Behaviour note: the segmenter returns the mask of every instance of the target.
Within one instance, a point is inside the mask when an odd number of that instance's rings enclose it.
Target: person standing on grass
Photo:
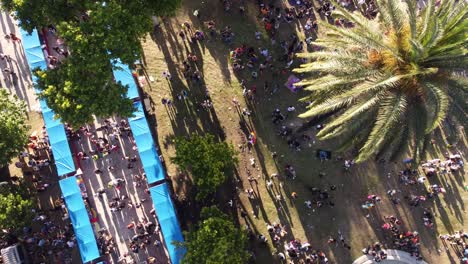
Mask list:
[[[168,80],[171,80],[172,77],[170,73],[168,72],[170,71],[163,71],[162,76]]]

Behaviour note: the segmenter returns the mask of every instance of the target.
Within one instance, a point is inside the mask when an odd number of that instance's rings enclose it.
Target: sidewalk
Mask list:
[[[419,261],[417,260],[408,253],[403,251],[397,250],[385,250],[387,254],[387,259],[379,262],[374,261],[372,256],[366,255],[360,257],[353,262],[353,264],[372,264],[376,263],[383,264],[427,264],[427,262],[423,261]]]
[[[9,92],[16,95],[27,103],[28,111],[35,111],[39,106],[36,96],[32,87],[32,82],[25,55],[24,50],[21,44],[5,38],[6,35],[13,33],[21,39],[21,35],[15,21],[11,16],[4,12],[0,12],[0,20],[1,24],[0,31],[0,52],[11,57],[11,62],[7,59],[0,60],[0,83],[1,87],[9,90]],[[16,74],[5,73],[4,70],[7,66],[9,68]]]

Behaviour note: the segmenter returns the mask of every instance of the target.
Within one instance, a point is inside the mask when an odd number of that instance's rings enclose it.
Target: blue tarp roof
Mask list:
[[[75,167],[64,128],[60,121],[54,119],[54,114],[44,100],[40,100],[40,103],[46,128],[48,134],[54,157],[58,175],[60,176],[76,171]],[[44,56],[38,34],[36,30],[35,30],[30,34],[20,28],[20,32],[22,36],[22,42],[29,67],[31,71],[38,66],[42,69],[47,69],[47,65]],[[37,78],[32,75],[32,79],[35,84]]]
[[[99,258],[99,252],[93,229],[89,217],[88,212],[86,208],[75,176],[58,181],[63,194],[64,198],[75,233],[76,239],[80,252],[83,263],[89,262],[95,259]]]
[[[139,97],[137,85],[136,85],[132,72],[128,66],[124,64],[122,64],[120,60],[118,60],[112,65],[116,68],[113,71],[114,77],[116,81],[117,82],[121,82],[122,85],[127,86],[128,86],[127,97],[131,99],[134,99]]]
[[[155,147],[154,141],[151,134],[148,123],[145,116],[141,102],[135,102],[134,106],[137,110],[133,113],[134,117],[129,118],[129,124],[131,128],[138,150],[143,167],[146,174],[148,183],[150,184],[164,179],[165,177],[163,168]]]
[[[179,264],[186,251],[186,248],[179,248],[172,244],[173,241],[183,242],[183,236],[181,230],[170,195],[168,187],[166,183],[164,183],[157,186],[150,188],[150,193],[153,201],[156,214],[159,222],[166,246],[168,250],[171,262],[174,264]]]
[[[41,67],[41,69],[46,69],[47,67],[42,50],[40,41],[38,35],[37,31],[35,30],[30,34],[20,28],[20,32],[22,37],[22,43],[25,53],[26,58],[29,66],[31,70],[37,67]]]

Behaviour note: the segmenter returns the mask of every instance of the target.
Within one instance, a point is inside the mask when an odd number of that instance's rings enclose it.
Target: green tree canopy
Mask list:
[[[188,251],[181,262],[185,264],[198,264],[202,263],[209,264],[222,264],[247,263],[249,258],[247,250],[247,237],[245,232],[236,227],[228,216],[215,207],[203,208],[201,214],[201,220],[196,230],[193,230],[185,234],[186,239],[183,244]]]
[[[361,162],[374,156],[385,155],[396,158],[408,146],[412,146],[413,156],[419,160],[432,131],[440,125],[446,117],[453,118],[460,117],[459,122],[466,123],[467,103],[467,80],[462,73],[467,67],[467,44],[466,31],[468,23],[466,1],[444,0],[437,8],[433,0],[427,1],[427,6],[424,10],[418,11],[415,0],[377,0],[379,13],[376,19],[370,20],[358,12],[350,12],[335,3],[336,9],[333,14],[354,24],[350,28],[330,24],[324,21],[319,24],[323,33],[313,44],[321,47],[321,51],[299,55],[313,60],[294,71],[304,73],[313,72],[319,77],[305,79],[299,84],[312,93],[302,100],[311,102],[307,111],[300,117],[315,117],[335,113],[317,136],[321,139],[339,139],[342,143],[341,147],[347,148],[353,145],[359,148],[357,162]]]
[[[82,125],[93,119],[93,115],[100,117],[106,117],[115,114],[125,117],[131,116],[132,110],[132,101],[125,97],[127,89],[120,84],[111,84],[113,63],[116,59],[120,59],[123,63],[131,65],[136,60],[140,58],[141,52],[140,39],[153,30],[151,16],[171,14],[180,4],[181,0],[154,0],[94,1],[60,0],[56,1],[34,0],[7,0],[2,2],[3,9],[15,13],[22,27],[29,31],[51,25],[55,25],[58,35],[63,39],[70,51],[71,55],[63,60],[61,64],[54,70],[36,73],[40,80],[37,87],[41,92],[40,97],[46,99],[49,107],[64,121],[76,126]]]
[[[26,106],[24,102],[17,99],[17,96],[13,97],[4,89],[0,89],[0,163],[0,167],[7,165],[19,152],[23,150],[28,139],[28,134],[29,127],[26,123]]]
[[[33,208],[33,201],[23,196],[17,192],[2,192],[0,195],[0,229],[15,230],[27,226],[31,223],[33,216],[32,210]]]
[[[38,77],[37,86],[43,91],[40,95],[62,120],[69,123],[74,127],[91,122],[94,114],[100,117],[106,117],[118,113],[124,117],[131,116],[133,110],[132,101],[125,97],[128,88],[112,81],[112,77],[111,65],[108,63],[100,64],[99,62],[86,64],[87,59],[83,60],[82,57],[74,56],[66,59],[60,67],[44,71],[38,69],[34,74]],[[94,53],[93,57],[98,55]]]
[[[218,187],[226,181],[226,173],[233,169],[237,162],[236,153],[231,145],[224,142],[216,143],[213,135],[209,134],[202,136],[194,134],[189,138],[179,137],[175,141],[176,156],[171,160],[183,170],[190,171],[193,176],[194,182],[198,189],[196,200],[201,200],[205,198],[209,195],[216,192]]]

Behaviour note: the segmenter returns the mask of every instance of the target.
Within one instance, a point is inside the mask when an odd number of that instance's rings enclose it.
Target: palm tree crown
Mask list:
[[[416,0],[376,0],[380,14],[370,21],[359,12],[349,12],[337,4],[333,14],[352,23],[351,27],[334,26],[322,20],[319,24],[325,33],[313,43],[322,49],[312,53],[300,54],[299,56],[312,59],[310,63],[304,64],[294,71],[302,73],[313,72],[319,75],[315,78],[307,78],[300,82],[311,94],[302,100],[311,101],[306,112],[299,116],[304,117],[314,117],[331,115],[327,124],[318,134],[318,138],[325,139],[338,138],[342,149],[356,144],[360,149],[356,161],[361,162],[373,156],[388,153],[394,157],[408,146],[412,146],[414,156],[419,157],[422,153],[429,134],[440,125],[449,112],[454,112],[453,117],[465,124],[467,108],[467,80],[464,74],[464,70],[467,63],[467,40],[465,31],[467,27],[467,3],[463,0],[443,0],[436,6],[433,0],[429,0],[424,10],[417,10]]]

